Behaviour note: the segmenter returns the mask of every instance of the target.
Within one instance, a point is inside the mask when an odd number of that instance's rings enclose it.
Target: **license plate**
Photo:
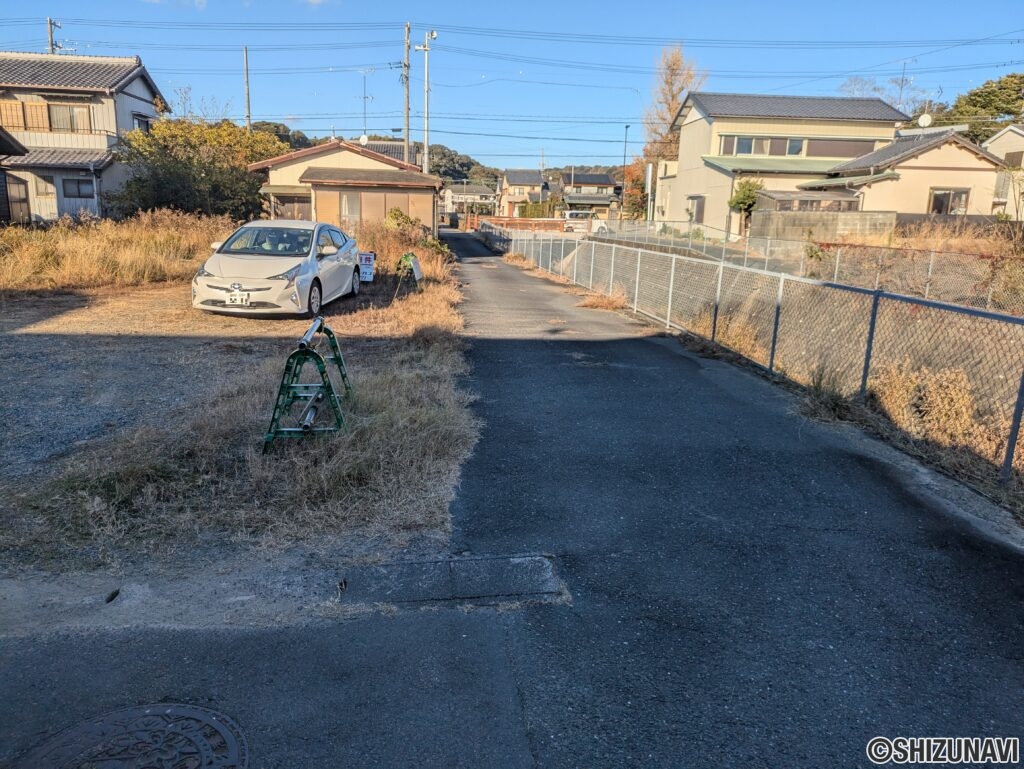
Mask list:
[[[237,292],[228,293],[225,304],[231,306],[248,306],[250,302],[250,297],[249,293]]]

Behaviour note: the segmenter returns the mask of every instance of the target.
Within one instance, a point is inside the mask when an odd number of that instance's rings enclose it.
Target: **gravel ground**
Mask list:
[[[211,314],[191,309],[188,285],[102,290],[70,294],[0,298],[0,391],[11,394],[0,403],[0,485],[25,483],[54,468],[53,460],[70,454],[85,443],[133,426],[162,424],[176,409],[190,403],[201,404],[205,395],[235,371],[278,357],[282,363],[310,322],[302,319],[255,319]],[[336,333],[343,334],[341,319],[356,306],[349,297],[330,303],[324,310]],[[374,291],[364,291],[358,306],[374,301]],[[271,403],[253,405],[266,411],[269,421]]]

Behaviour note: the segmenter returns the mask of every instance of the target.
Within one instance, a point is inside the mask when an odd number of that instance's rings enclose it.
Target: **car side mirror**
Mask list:
[[[332,245],[330,246],[324,246],[319,249],[318,256],[324,257],[336,255],[338,252],[338,248]]]
[[[223,246],[224,241],[215,241],[210,244],[212,250],[215,251],[219,250],[220,247]]]

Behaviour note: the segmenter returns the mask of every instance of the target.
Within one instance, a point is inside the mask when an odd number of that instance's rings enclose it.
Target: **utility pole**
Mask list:
[[[54,36],[54,28],[61,28],[61,23],[47,16],[48,38],[48,51],[50,55],[55,54],[56,51],[60,46],[55,43]]]
[[[404,55],[402,67],[402,81],[404,85],[404,161],[410,164],[410,43],[410,35],[411,25],[408,21],[405,25]]]
[[[251,121],[250,94],[249,74],[247,50],[247,46],[243,46],[244,87],[245,95],[246,125],[247,131],[252,132]]]
[[[625,197],[626,195],[626,170],[627,152],[629,124],[625,124],[625,129],[623,153],[623,176],[622,191],[620,197],[619,220],[623,219]]]
[[[433,30],[425,33],[425,40],[423,46],[416,46],[416,51],[424,51],[424,134],[422,168],[424,174],[429,174],[430,165],[429,164],[429,64],[430,40],[437,39],[437,32]]]

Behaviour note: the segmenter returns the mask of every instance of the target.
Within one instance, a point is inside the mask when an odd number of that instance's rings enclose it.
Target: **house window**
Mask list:
[[[736,136],[723,136],[721,142],[721,154],[725,156],[731,156],[735,154],[736,148]],[[667,172],[667,165],[666,167],[666,174]]]
[[[748,155],[753,154],[753,149],[754,141],[752,137],[736,137],[736,155]]]
[[[523,195],[524,193],[524,188],[522,187],[518,187],[514,188],[514,194],[517,195]]]
[[[962,215],[966,214],[970,189],[941,189],[931,188],[930,193],[929,210],[930,214],[947,215]]]
[[[94,184],[92,178],[71,178],[62,180],[63,194],[65,198],[94,198]]]
[[[804,142],[803,139],[798,139],[790,138],[788,141],[786,154],[790,156],[800,156],[803,152],[803,146]]]
[[[58,131],[86,132],[91,129],[91,125],[88,105],[65,104],[53,103],[48,105],[49,122],[51,130]]]
[[[35,177],[35,192],[37,197],[51,197],[56,194],[55,190],[54,175],[40,175]]]
[[[578,194],[582,193],[582,186],[575,186],[574,188],[574,192]]]
[[[597,194],[607,194],[607,187],[597,187]]]
[[[688,196],[688,206],[691,224],[702,224],[704,218],[705,196]]]
[[[133,125],[134,129],[147,133],[150,131],[151,124],[151,120],[148,116],[137,114],[133,114]]]

